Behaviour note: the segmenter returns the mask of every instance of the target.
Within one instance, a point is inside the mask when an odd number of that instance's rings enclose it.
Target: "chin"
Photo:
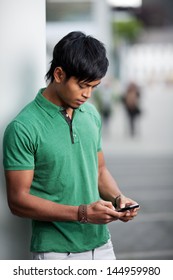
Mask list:
[[[77,106],[71,105],[69,105],[70,108],[75,110],[76,109],[80,107],[80,105],[75,105]]]

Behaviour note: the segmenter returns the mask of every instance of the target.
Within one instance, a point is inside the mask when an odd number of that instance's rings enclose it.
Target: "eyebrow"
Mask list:
[[[100,81],[99,83],[92,86],[92,85],[86,82],[81,82],[81,84],[83,84],[87,86],[90,86],[95,87],[99,85],[100,84],[102,83]]]

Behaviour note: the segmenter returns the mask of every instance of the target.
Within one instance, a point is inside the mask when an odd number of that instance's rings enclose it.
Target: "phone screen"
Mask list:
[[[134,204],[136,205],[130,205],[123,208],[116,210],[119,212],[124,212],[128,210],[133,210],[131,209],[139,208],[139,204]]]

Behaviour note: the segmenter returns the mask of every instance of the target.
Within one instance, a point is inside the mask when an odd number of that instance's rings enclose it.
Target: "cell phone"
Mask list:
[[[118,209],[117,211],[120,212],[124,212],[128,210],[133,210],[131,209],[139,208],[139,204],[135,204],[133,205],[129,205],[123,208]]]

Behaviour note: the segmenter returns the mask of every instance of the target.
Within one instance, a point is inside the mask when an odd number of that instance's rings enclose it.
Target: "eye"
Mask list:
[[[79,88],[82,89],[83,89],[83,86],[79,84]]]
[[[78,84],[79,88],[83,89],[86,88],[86,85],[82,84],[78,83],[80,84]]]
[[[80,84],[79,82],[78,86],[79,84],[79,88],[83,89],[88,87],[87,86],[86,84]]]

